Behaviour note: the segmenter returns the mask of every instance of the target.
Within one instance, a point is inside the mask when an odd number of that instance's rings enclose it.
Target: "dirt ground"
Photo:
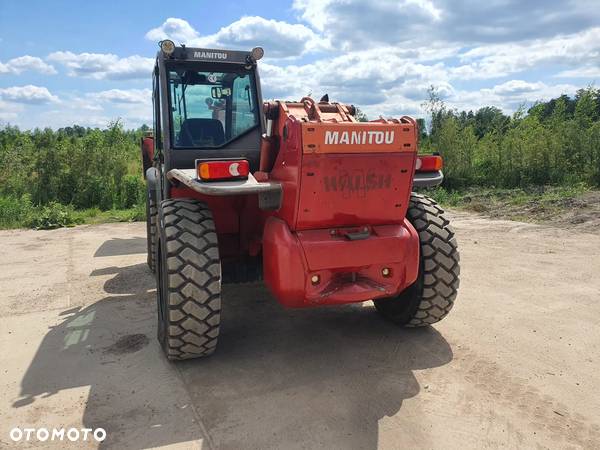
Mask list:
[[[569,229],[578,232],[600,234],[600,190],[586,190],[580,193],[574,193],[570,195],[560,194],[561,188],[557,187],[544,187],[545,196],[538,186],[533,192],[528,192],[528,196],[518,201],[519,190],[497,190],[473,189],[472,193],[463,194],[459,204],[464,210],[483,214],[487,217],[502,220],[506,219],[540,224]]]
[[[380,319],[370,304],[297,311],[282,309],[260,284],[225,288],[223,327],[217,353],[210,359],[173,364],[163,358],[156,341],[154,281],[145,264],[145,227],[143,223],[95,225],[52,231],[1,231],[0,262],[0,447],[14,445],[8,434],[13,427],[48,427],[105,428],[108,436],[102,448],[142,448],[153,447],[257,449],[282,448],[368,449],[431,448],[600,448],[600,327],[600,235],[516,222],[488,220],[472,214],[454,213],[462,260],[462,282],[456,306],[448,318],[430,329],[401,329]],[[76,444],[54,442],[55,447],[75,448]],[[41,444],[20,442],[21,447]]]

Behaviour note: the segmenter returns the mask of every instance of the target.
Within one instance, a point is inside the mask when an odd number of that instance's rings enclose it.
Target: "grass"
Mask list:
[[[443,188],[430,189],[425,193],[432,197],[443,206],[485,214],[491,217],[531,222],[542,222],[568,219],[572,223],[600,219],[600,190],[594,190],[583,184],[577,184],[570,186],[533,186],[528,188],[508,189],[476,187],[450,191]],[[77,210],[71,206],[52,203],[42,207],[33,206],[29,196],[25,195],[18,199],[14,197],[0,197],[0,229],[24,228],[49,229],[86,224],[145,221],[145,206],[140,204],[128,209],[115,209],[103,211],[97,208]]]
[[[28,228],[41,229],[52,229],[64,227],[69,227],[81,224],[89,224],[119,222],[145,221],[145,205],[137,205],[128,209],[111,210],[103,211],[97,208],[77,210],[70,205],[64,205],[54,202],[44,206],[34,206],[27,194],[20,198],[10,197],[0,197],[0,229]]]
[[[82,223],[91,224],[105,223],[126,222],[145,221],[145,208],[142,204],[129,209],[126,209],[102,211],[96,208],[88,209],[75,212],[82,218]]]
[[[600,191],[594,190],[583,184],[579,184],[571,186],[533,186],[526,188],[507,189],[475,187],[459,190],[449,191],[443,188],[438,188],[428,191],[427,195],[431,196],[443,206],[481,213],[492,217],[531,222],[541,222],[554,221],[568,214],[572,215],[581,212],[591,213],[592,216],[596,215],[600,204]]]

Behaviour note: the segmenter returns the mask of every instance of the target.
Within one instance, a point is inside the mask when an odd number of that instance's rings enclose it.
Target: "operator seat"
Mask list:
[[[225,136],[222,122],[216,119],[194,118],[190,118],[183,121],[178,139],[178,146],[185,147],[219,146],[225,142]]]

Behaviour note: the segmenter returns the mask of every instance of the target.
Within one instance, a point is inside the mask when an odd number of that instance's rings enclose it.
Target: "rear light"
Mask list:
[[[197,174],[198,178],[204,181],[224,180],[243,179],[247,179],[249,174],[249,164],[247,160],[236,160],[234,161],[213,161],[199,162],[197,165]]]
[[[429,155],[425,156],[418,156],[416,163],[416,172],[435,172],[441,170],[443,166],[443,161],[441,156],[433,155]]]

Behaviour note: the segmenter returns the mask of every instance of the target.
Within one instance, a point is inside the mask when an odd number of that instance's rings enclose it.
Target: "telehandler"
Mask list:
[[[418,123],[409,117],[359,122],[353,106],[305,97],[298,101],[262,101],[257,62],[265,53],[259,46],[249,52],[192,48],[161,40],[153,73],[153,135],[141,138],[143,168],[147,184],[148,263],[157,278],[158,338],[168,359],[178,360],[206,356],[214,353],[219,333],[222,284],[263,280],[277,301],[287,307],[310,307],[372,301],[378,313],[401,326],[427,326],[444,318],[453,306],[459,283],[459,256],[455,234],[441,208],[431,198],[412,192],[415,187],[437,186],[443,180],[441,156],[418,156]]]

